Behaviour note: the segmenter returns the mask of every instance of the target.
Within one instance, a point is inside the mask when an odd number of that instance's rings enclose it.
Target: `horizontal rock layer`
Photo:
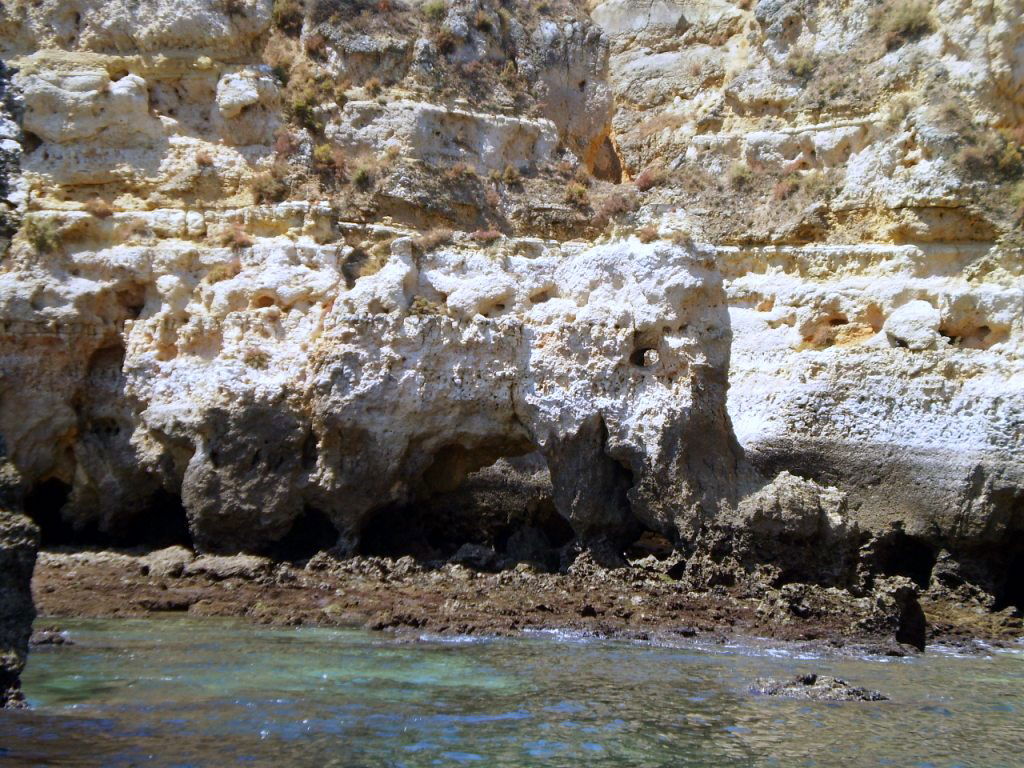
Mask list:
[[[820,582],[866,593],[875,577],[907,577],[921,587],[998,607],[1024,602],[1024,479],[1018,459],[1024,432],[1022,243],[1024,73],[1017,64],[1024,28],[1020,1],[905,3],[554,3],[506,8],[484,2],[418,5],[150,0],[119,13],[46,1],[5,6],[0,41],[6,60],[1,146],[5,258],[0,269],[0,431],[33,515],[53,540],[191,543],[206,551],[306,552],[328,544],[485,561],[490,555],[554,564],[582,544],[614,561],[637,542],[685,555],[692,581]]]

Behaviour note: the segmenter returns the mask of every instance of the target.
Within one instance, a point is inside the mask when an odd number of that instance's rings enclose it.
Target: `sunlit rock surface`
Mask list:
[[[1024,7],[1017,0],[978,6],[942,0],[897,13],[900,3],[553,3],[537,6],[299,3],[260,1],[62,5],[50,1],[4,5],[0,44],[6,63],[0,145],[5,254],[0,270],[0,431],[32,514],[56,539],[191,544],[208,551],[270,551],[316,519],[349,551],[429,510],[472,518],[482,498],[494,509],[555,509],[581,545],[614,559],[640,535],[657,535],[691,561],[694,577],[825,583],[865,591],[876,577],[908,577],[922,590],[966,582],[989,608],[1021,603],[1024,531],[1021,211]],[[494,543],[458,524],[458,545]]]

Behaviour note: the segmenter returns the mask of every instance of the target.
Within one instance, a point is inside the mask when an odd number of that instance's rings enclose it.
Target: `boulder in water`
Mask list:
[[[822,701],[889,701],[889,697],[877,691],[855,686],[842,679],[810,673],[799,675],[784,681],[767,678],[759,678],[750,688],[751,692],[759,695],[776,696]]]

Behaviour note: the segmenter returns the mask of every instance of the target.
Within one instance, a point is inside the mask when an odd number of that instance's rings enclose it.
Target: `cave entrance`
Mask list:
[[[874,550],[875,569],[886,576],[903,576],[908,578],[924,590],[928,587],[937,558],[936,548],[922,539],[908,535],[901,529],[894,529],[883,536],[877,541]]]
[[[1018,540],[1009,557],[1003,581],[997,592],[995,606],[997,611],[1011,606],[1015,608],[1018,614],[1024,614],[1024,537],[1018,536]]]
[[[527,443],[519,443],[497,451],[469,452],[457,445],[442,449],[423,476],[417,496],[411,503],[388,506],[375,514],[359,534],[359,554],[395,557],[410,555],[423,562],[436,565],[451,559],[485,569],[498,569],[526,561],[549,571],[560,567],[560,550],[574,539],[573,529],[555,508],[548,462]],[[480,467],[480,457],[486,457],[487,463]]]
[[[188,527],[187,515],[179,495],[158,489],[150,498],[146,506],[115,531],[107,535],[108,540],[115,545],[153,549],[159,549],[176,545],[191,547],[191,538]]]
[[[61,512],[70,495],[70,485],[56,478],[50,478],[38,483],[29,491],[24,500],[25,513],[36,523],[40,530],[42,547],[60,546],[74,543],[76,536],[73,527],[65,522]]]
[[[85,515],[78,524],[64,516],[64,509],[71,495],[71,486],[57,478],[50,478],[36,484],[27,494],[24,501],[25,512],[40,528],[42,547],[112,547],[158,549],[176,545],[191,547],[186,514],[179,496],[160,489],[153,493],[145,504],[130,518],[118,521],[112,530],[102,530],[96,517]]]
[[[996,517],[1006,520],[1007,527],[1002,539],[998,554],[990,553],[986,559],[993,574],[995,605],[995,610],[1002,610],[1009,607],[1015,608],[1018,614],[1024,614],[1024,492],[1015,487],[996,490],[991,494]]]
[[[331,549],[338,543],[339,533],[326,513],[308,505],[293,523],[291,528],[285,536],[270,547],[268,554],[275,560],[297,563],[307,561],[319,552]]]

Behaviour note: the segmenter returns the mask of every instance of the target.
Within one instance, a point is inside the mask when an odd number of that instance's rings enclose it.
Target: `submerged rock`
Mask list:
[[[73,645],[75,644],[68,632],[52,629],[36,629],[32,634],[29,641],[29,645],[33,647],[42,646]]]
[[[860,687],[854,686],[842,679],[813,674],[798,675],[786,681],[764,678],[757,679],[750,687],[751,692],[758,695],[774,696],[821,701],[887,701],[889,697],[879,692]]]

